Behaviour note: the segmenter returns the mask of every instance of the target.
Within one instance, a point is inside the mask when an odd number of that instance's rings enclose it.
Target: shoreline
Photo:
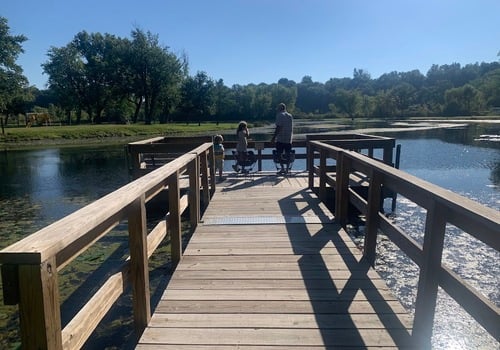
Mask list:
[[[461,118],[453,119],[420,118],[410,119],[403,119],[386,121],[388,125],[385,127],[370,127],[368,124],[363,127],[350,129],[344,129],[350,125],[343,120],[327,119],[329,120],[309,120],[299,119],[295,120],[295,128],[310,127],[317,129],[329,129],[328,131],[320,132],[325,134],[354,133],[404,132],[448,128],[464,127],[470,124],[500,124],[500,116],[493,116],[489,118],[480,117],[482,119],[465,119]],[[76,147],[84,145],[114,145],[121,144],[125,145],[131,142],[162,136],[169,137],[168,135],[161,135],[153,133],[149,135],[121,136],[108,136],[73,138],[44,138],[33,140],[23,140],[7,142],[0,141],[0,151],[4,152],[9,151],[33,149],[56,146],[59,147]],[[265,133],[272,133],[273,125],[252,128],[254,134]],[[381,122],[380,120],[355,120],[354,122],[367,124]],[[299,139],[303,138],[307,133],[302,133],[298,132],[294,135]],[[200,136],[212,135],[213,132],[206,132],[195,133]],[[177,134],[173,137],[182,135]]]
[[[108,145],[125,144],[144,139],[144,137],[136,138],[138,137],[119,137],[112,136],[108,137],[92,138],[68,139],[64,140],[58,139],[45,139],[14,142],[0,142],[0,150],[5,151],[10,151],[31,149],[44,148],[53,146],[62,147],[76,147],[84,145]]]

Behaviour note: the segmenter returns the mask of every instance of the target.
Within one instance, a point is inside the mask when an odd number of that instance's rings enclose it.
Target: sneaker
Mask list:
[[[239,169],[237,165],[235,164],[233,164],[232,167],[235,172],[239,172]]]

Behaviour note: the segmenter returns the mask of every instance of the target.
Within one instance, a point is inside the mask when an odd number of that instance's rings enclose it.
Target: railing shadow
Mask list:
[[[489,299],[459,275],[450,270],[442,261],[447,225],[453,225],[496,250],[500,250],[498,237],[500,218],[497,211],[399,170],[369,157],[321,142],[312,141],[308,144],[309,154],[320,152],[320,164],[317,168],[311,156],[309,163],[309,187],[313,189],[316,174],[319,179],[319,198],[327,202],[326,192],[328,185],[335,190],[335,221],[344,226],[348,223],[349,206],[353,205],[364,216],[365,222],[363,256],[374,266],[377,253],[377,236],[381,231],[407,256],[419,267],[418,282],[412,325],[412,341],[421,348],[431,348],[438,293],[440,288],[451,297],[489,333],[498,340],[498,307]],[[389,220],[383,213],[384,190],[392,193],[393,203],[396,194],[406,198],[425,210],[425,225],[421,231],[423,243],[419,243],[400,227]],[[365,199],[351,184],[358,174],[364,174],[368,181]],[[337,165],[334,173],[326,167],[327,159],[334,159]]]
[[[61,305],[61,322],[64,327],[87,302],[99,287],[112,275],[120,271],[129,253],[128,237],[125,233],[103,237],[99,242],[103,244],[119,244],[114,249],[113,253],[107,257],[105,261],[101,262],[97,268],[84,278],[84,282],[79,285],[65,300]],[[97,328],[89,337],[83,348],[88,349],[104,348],[111,345],[117,346],[121,349],[133,349],[136,344],[136,336],[133,325],[132,306],[130,302],[132,295],[130,286],[125,285],[123,294],[117,299],[116,303],[102,320]],[[151,306],[152,311],[156,308],[169,282],[172,272],[172,262],[169,255],[166,260],[150,270]],[[167,239],[159,248],[171,244]],[[120,325],[113,324],[114,320],[120,320]],[[66,269],[79,269],[70,265]],[[75,274],[70,270],[68,274]]]
[[[384,298],[369,276],[370,266],[368,262],[353,253],[353,247],[349,247],[344,239],[340,234],[342,229],[339,225],[328,222],[321,223],[321,228],[314,232],[310,231],[311,226],[305,222],[292,224],[286,223],[287,231],[295,254],[302,255],[298,262],[316,316],[316,320],[326,346],[334,348],[348,346],[366,346],[367,335],[364,329],[359,326],[359,319],[354,318],[350,310],[360,293],[366,296],[368,306],[375,312],[379,320],[397,347],[407,347],[411,345],[411,337],[408,329],[391,305]],[[287,215],[303,216],[307,211],[311,211],[317,217],[324,217],[328,216],[319,205],[313,204],[320,202],[311,190],[305,189],[279,200],[279,205],[283,213]],[[331,249],[332,244],[335,251],[340,253],[342,261],[338,266],[328,266],[332,263],[324,260],[330,257],[320,251],[327,248]],[[348,275],[344,285],[337,285],[331,276],[331,271],[341,268],[343,264]],[[317,298],[319,289],[328,292],[329,297],[327,301]],[[332,325],[331,318],[337,317],[342,314],[342,325]],[[352,329],[347,338],[345,333],[340,336],[347,328]],[[306,207],[297,205],[299,201],[309,203]],[[310,271],[314,271],[313,278]]]
[[[251,173],[248,177],[244,178],[247,181],[242,181],[243,176],[239,177],[227,178],[225,181],[225,185],[221,191],[224,192],[235,191],[249,188],[266,183],[273,186],[277,186],[282,182],[287,181],[287,178],[283,177],[280,178],[273,174],[266,175],[252,176]]]

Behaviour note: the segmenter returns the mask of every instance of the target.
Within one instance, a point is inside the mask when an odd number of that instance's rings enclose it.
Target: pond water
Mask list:
[[[63,217],[129,182],[124,146],[100,146],[50,147],[41,149],[0,152],[0,248],[5,247],[25,236]],[[402,145],[400,169],[500,211],[500,141],[476,141],[481,134],[500,135],[500,123],[474,124],[449,128],[426,129],[404,128],[396,130],[384,125],[356,125],[385,136],[395,137],[398,144]],[[496,305],[500,305],[499,282],[500,270],[498,253],[475,241],[453,227],[448,227],[444,260],[446,264],[480,290]],[[498,349],[498,343],[459,308],[444,292],[440,291],[432,346],[437,349]],[[413,307],[418,269],[387,240],[382,237],[376,266],[403,304],[411,311]],[[396,212],[392,214],[393,219],[418,240],[422,239],[421,234],[425,221],[425,214],[412,203],[404,198],[398,197]],[[0,348],[13,348],[18,345],[16,307],[0,305]],[[124,343],[117,340],[124,335],[117,324],[100,332],[92,345],[87,344],[87,348],[98,347],[125,348]],[[95,265],[111,255],[125,257],[126,236],[119,233],[104,244],[112,252],[105,256],[92,251],[90,260]],[[322,132],[350,128],[321,122],[301,125],[300,133]],[[78,267],[68,272],[66,282],[85,279],[91,271],[81,272]],[[296,160],[293,170],[305,170],[305,160]],[[264,170],[272,170],[274,166],[271,162],[264,162]],[[73,290],[69,286],[67,292],[62,292],[63,298],[69,297]],[[230,172],[232,161],[225,161],[225,170]],[[131,332],[130,320],[123,320],[128,327],[126,332]],[[256,134],[254,139],[269,137]],[[352,236],[361,240],[355,231]],[[159,273],[154,283],[158,283]]]
[[[421,133],[387,133],[388,136],[397,137],[397,143],[402,144],[402,151],[400,167],[404,171],[459,194],[496,210],[500,210],[500,142],[474,141],[486,131],[476,125],[468,128],[432,130]],[[463,278],[495,304],[500,306],[500,254],[452,225],[447,225],[442,262]],[[494,338],[485,332],[456,302],[440,289],[438,295],[437,308],[433,333],[433,349],[498,349],[499,345]],[[406,308],[413,311],[418,280],[418,267],[405,256],[387,239],[381,236],[376,267],[384,277]],[[426,212],[407,199],[398,197],[396,212],[392,216],[393,220],[416,240],[422,244]],[[499,135],[498,127],[488,130]]]

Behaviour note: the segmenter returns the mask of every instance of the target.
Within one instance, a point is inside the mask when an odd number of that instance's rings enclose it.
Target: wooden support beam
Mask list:
[[[326,166],[327,152],[325,149],[321,149],[320,154],[320,160],[319,167],[320,171],[319,180],[319,198],[324,202],[325,202],[327,197],[326,190],[326,180],[327,182]]]
[[[190,221],[192,230],[194,230],[198,224],[201,218],[200,213],[200,162],[197,156],[188,166],[189,182],[189,198],[188,196],[189,204],[189,209]]]
[[[133,295],[133,306],[135,330],[139,337],[151,318],[150,303],[149,274],[148,262],[146,212],[145,203],[145,196],[144,194],[130,205],[128,224],[130,252],[131,282]]]
[[[346,157],[343,152],[339,152],[337,158],[337,164],[335,198],[335,219],[343,228],[347,224],[349,203],[349,180],[351,164],[350,158]]]
[[[308,187],[311,189],[315,188],[314,187],[314,148],[308,141],[307,144],[307,163],[306,161],[307,166],[306,170],[308,171]]]
[[[3,300],[5,305],[17,305],[19,302],[19,274],[18,265],[10,264],[2,264],[1,269],[2,280]]]
[[[209,149],[208,154],[208,159],[210,166],[209,165],[210,183],[210,198],[214,195],[216,187],[216,181],[215,160],[215,155],[213,146]]]
[[[57,269],[55,256],[37,265],[19,265],[19,286],[20,294],[19,311],[22,349],[62,349],[60,306]]]
[[[446,209],[434,200],[432,204],[427,211],[424,240],[423,246],[422,259],[423,264],[420,269],[417,297],[416,298],[414,324],[412,336],[416,344],[424,348],[430,348],[438,288],[439,278],[446,225]]]
[[[202,182],[201,186],[203,190],[203,200],[202,200],[205,207],[209,205],[210,199],[209,178],[208,168],[208,164],[207,153],[203,152],[200,156],[201,183]]]
[[[178,173],[175,173],[168,178],[169,207],[169,220],[168,225],[170,233],[171,241],[171,251],[173,267],[174,269],[180,261],[182,257],[182,236],[180,214],[181,216],[180,207],[180,203],[179,196],[180,198],[179,178]],[[206,155],[204,158],[206,159]]]
[[[364,248],[364,256],[371,265],[374,266],[376,255],[376,243],[379,226],[379,212],[381,208],[381,195],[382,173],[372,170],[370,178],[370,183],[368,191],[368,203],[365,233]]]

